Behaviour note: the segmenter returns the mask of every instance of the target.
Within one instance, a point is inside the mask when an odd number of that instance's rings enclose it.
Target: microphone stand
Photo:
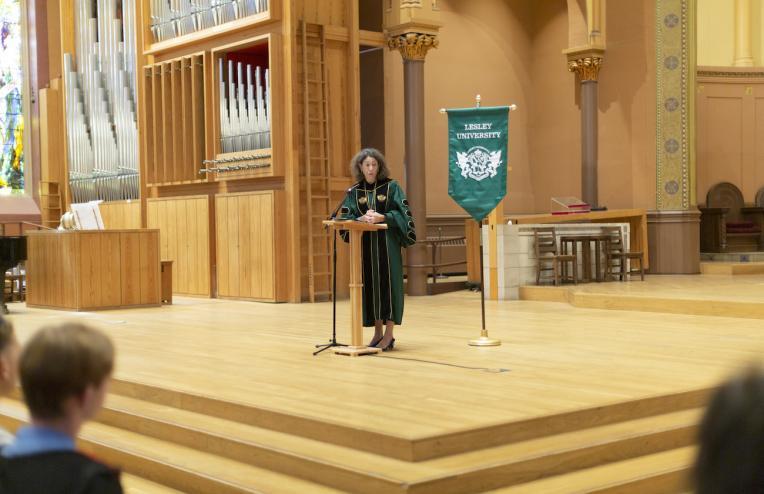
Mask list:
[[[328,343],[315,345],[316,351],[312,353],[315,356],[320,353],[329,348],[340,346],[347,346],[349,345],[337,342],[336,335],[336,274],[337,252],[337,235],[336,228],[332,228],[333,233],[332,280],[332,309],[333,313],[332,318],[332,336]],[[347,195],[351,189],[348,189],[345,196],[340,201],[337,206],[328,219],[331,220],[335,220],[340,209]]]

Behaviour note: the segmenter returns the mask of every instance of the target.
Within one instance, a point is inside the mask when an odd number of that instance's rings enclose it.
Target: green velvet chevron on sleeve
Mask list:
[[[407,247],[416,243],[416,237],[414,220],[410,210],[408,202],[403,191],[396,181],[390,181],[388,193],[390,197],[388,204],[388,210],[385,215],[386,219],[385,223],[393,230],[397,230],[398,237],[402,246]]]

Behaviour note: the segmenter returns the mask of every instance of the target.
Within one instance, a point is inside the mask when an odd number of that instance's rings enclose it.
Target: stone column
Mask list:
[[[420,33],[406,33],[392,36],[388,40],[388,48],[400,51],[404,62],[404,92],[405,164],[406,192],[414,220],[418,240],[425,239],[427,231],[424,116],[424,62],[427,51],[431,48],[437,47],[438,41],[436,35]],[[408,268],[408,295],[427,295],[427,278],[429,270],[425,268]],[[407,265],[428,264],[427,248],[422,242],[407,248]]]
[[[752,54],[751,11],[751,0],[735,0],[735,52],[733,65],[738,66],[749,67],[754,65]]]
[[[648,213],[649,272],[657,274],[692,274],[700,272],[699,213],[696,207],[694,161],[695,138],[694,133],[695,59],[695,41],[696,37],[695,0],[656,0],[656,118],[656,207]]]
[[[598,160],[598,95],[597,84],[599,70],[603,60],[601,51],[592,51],[585,54],[569,54],[568,65],[569,71],[575,72],[580,81],[581,121],[581,148],[582,152],[581,163],[582,170],[581,177],[582,200],[593,207],[598,206],[598,172],[597,168]]]

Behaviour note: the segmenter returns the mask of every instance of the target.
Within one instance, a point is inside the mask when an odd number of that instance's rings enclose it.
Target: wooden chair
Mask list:
[[[764,225],[764,207],[758,206],[746,206],[741,192],[734,184],[723,182],[715,185],[709,189],[706,198],[706,205],[699,208],[701,212],[701,252],[743,252],[760,250],[762,243],[762,225]],[[764,199],[757,193],[757,202]]]
[[[536,284],[540,284],[542,271],[552,271],[554,284],[559,285],[561,281],[571,281],[576,285],[578,280],[578,275],[576,255],[561,255],[558,251],[556,233],[553,227],[534,228],[535,252],[537,260],[537,273]],[[572,268],[572,276],[567,276],[566,263],[570,263]]]
[[[627,275],[640,274],[641,281],[644,281],[644,254],[640,251],[628,251],[624,244],[622,231],[620,227],[602,227],[602,233],[610,237],[607,242],[605,250],[606,256],[606,279],[616,276],[622,281],[626,281]],[[635,269],[631,266],[638,261],[639,267]],[[617,273],[614,268],[618,269]]]
[[[764,187],[761,187],[757,192],[755,198],[755,206],[757,207],[764,208]]]

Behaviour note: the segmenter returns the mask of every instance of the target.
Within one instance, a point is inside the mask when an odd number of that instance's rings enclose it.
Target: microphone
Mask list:
[[[345,199],[351,191],[352,191],[353,187],[351,187],[346,190],[345,194],[342,198],[338,203],[336,207],[329,217],[328,219],[332,220],[336,219],[337,214],[340,210],[345,200]]]

